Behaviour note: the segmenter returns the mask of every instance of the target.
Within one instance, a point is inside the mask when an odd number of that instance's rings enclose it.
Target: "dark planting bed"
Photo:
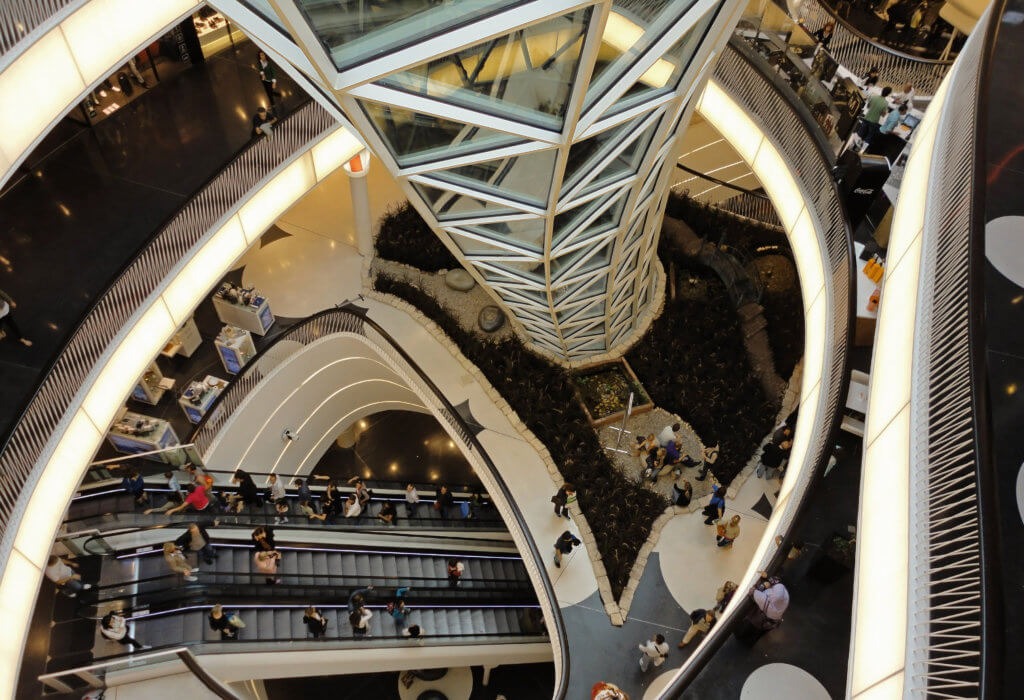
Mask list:
[[[588,418],[595,427],[616,423],[622,419],[626,410],[631,391],[633,395],[632,415],[651,410],[655,406],[624,358],[578,371],[572,375],[572,381],[576,388]]]

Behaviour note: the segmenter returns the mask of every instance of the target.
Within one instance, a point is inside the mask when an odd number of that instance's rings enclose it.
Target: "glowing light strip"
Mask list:
[[[863,458],[847,692],[849,698],[894,699],[904,697],[912,564],[910,560],[911,438],[910,407],[916,319],[925,214],[932,157],[935,146],[937,128],[954,68],[944,79],[919,126],[901,185],[892,223],[871,371]],[[893,506],[880,508],[881,502]]]
[[[277,550],[304,552],[314,552],[389,555],[453,558],[522,561],[522,557],[472,554],[448,554],[405,551],[348,549],[278,546]],[[130,559],[147,555],[164,553],[161,547],[135,552],[116,556],[117,560]],[[211,543],[212,547],[230,549],[252,549],[252,544]]]
[[[273,221],[314,186],[364,148],[360,142],[340,127],[286,166],[245,200],[220,228],[205,239],[162,286],[162,291],[125,326],[119,341],[83,388],[86,392],[80,406],[70,414],[67,426],[53,448],[29,497],[21,520],[10,525],[17,528],[12,552],[0,580],[0,611],[8,631],[0,643],[0,697],[14,697],[21,657],[43,571],[64,512],[52,504],[70,502],[115,415],[151,358],[155,357],[181,324],[174,319],[186,318],[247,249]]]

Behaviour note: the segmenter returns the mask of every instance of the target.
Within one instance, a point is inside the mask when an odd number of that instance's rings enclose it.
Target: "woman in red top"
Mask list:
[[[193,484],[188,487],[188,494],[183,503],[175,508],[166,511],[166,515],[171,515],[180,511],[190,506],[197,511],[203,511],[209,506],[210,500],[206,488]]]

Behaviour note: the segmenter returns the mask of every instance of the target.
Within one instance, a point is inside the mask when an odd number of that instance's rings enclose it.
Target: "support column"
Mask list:
[[[351,193],[353,222],[356,234],[358,252],[365,257],[372,256],[373,250],[372,223],[368,190],[367,175],[370,162],[370,154],[366,149],[342,166],[348,175]]]

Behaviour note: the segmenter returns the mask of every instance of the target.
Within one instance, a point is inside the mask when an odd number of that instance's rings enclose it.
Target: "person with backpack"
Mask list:
[[[716,535],[717,547],[722,548],[731,547],[734,541],[740,533],[740,516],[737,514],[732,517],[728,523],[719,522],[716,528]]]
[[[458,586],[465,569],[464,565],[456,559],[453,558],[448,560],[447,565],[447,569],[448,583],[449,587],[454,588]]]
[[[683,648],[689,644],[698,634],[708,632],[718,620],[713,610],[695,609],[690,614],[691,625],[682,639],[677,648]]]
[[[565,482],[558,490],[551,500],[554,505],[554,512],[557,517],[561,517],[570,518],[568,503],[575,499],[576,489],[572,484]]]
[[[314,639],[320,639],[324,635],[327,625],[327,620],[319,609],[314,606],[308,606],[303,617],[303,622]]]
[[[562,533],[556,541],[554,546],[555,550],[555,554],[554,559],[556,567],[560,568],[563,555],[570,553],[575,546],[578,546],[583,543],[568,530]]]
[[[399,632],[405,631],[406,627],[405,621],[411,613],[411,611],[406,604],[404,598],[405,594],[410,590],[408,587],[397,588],[394,599],[388,602],[386,607],[388,615],[393,619]]]
[[[639,662],[641,670],[645,672],[651,668],[651,666],[658,667],[664,663],[669,651],[669,647],[667,644],[663,635],[658,634],[652,639],[648,640],[644,643],[638,644],[638,648],[643,652],[640,657]]]
[[[208,616],[208,622],[211,629],[220,632],[221,640],[232,640],[237,639],[238,634],[237,630],[245,627],[245,624],[237,614],[228,615],[223,609],[223,605],[217,604],[212,607]]]

